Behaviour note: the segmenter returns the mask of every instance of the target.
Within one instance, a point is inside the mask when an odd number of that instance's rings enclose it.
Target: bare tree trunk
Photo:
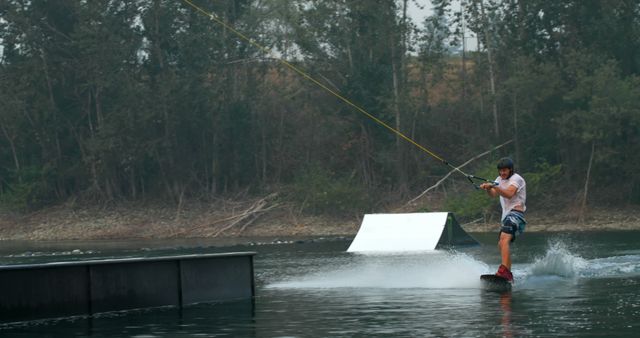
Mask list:
[[[394,45],[391,46],[392,56],[392,68],[393,90],[394,99],[393,108],[395,119],[395,128],[397,131],[401,131],[401,121],[400,94],[400,79],[401,75],[400,73],[402,56],[396,56],[396,49]],[[398,183],[398,187],[402,193],[406,189],[407,179],[406,175],[404,149],[401,138],[400,136],[396,136],[396,141],[395,145],[396,153],[396,167]],[[391,41],[392,45],[393,41]]]
[[[92,184],[94,191],[101,195],[102,191],[99,180],[98,175],[97,161],[98,161],[96,152],[93,150],[88,149],[88,151],[84,153],[88,158],[89,164],[90,162],[91,178]],[[95,139],[97,130],[92,113],[91,109],[92,105],[92,95],[89,90],[87,93],[87,100],[85,108],[85,112],[87,117],[87,121],[89,130],[89,137],[93,142]]]
[[[130,180],[129,178],[130,190],[131,196],[133,200],[137,200],[137,188],[136,183],[135,166],[131,165],[129,174]]]
[[[360,124],[361,134],[361,141],[360,139],[361,149],[360,154],[361,158],[361,162],[362,176],[364,183],[367,188],[370,188],[374,186],[373,174],[370,163],[370,141],[367,129],[363,124]]]
[[[58,126],[58,114],[57,105],[55,99],[53,87],[49,71],[46,54],[43,50],[41,57],[43,64],[44,74],[47,85],[49,100],[50,108],[52,116],[54,121],[54,125]],[[56,154],[56,166],[62,162],[62,152],[60,142],[59,133],[53,127],[53,139],[55,144]],[[56,182],[56,193],[59,199],[63,197],[64,187],[64,180],[58,178]]]
[[[393,34],[390,35],[391,39],[392,67],[392,74],[394,101],[395,129],[401,132],[402,124],[401,92],[405,89],[404,82],[405,76],[404,57],[407,41],[407,5],[408,0],[403,0],[403,12],[401,20],[400,35],[400,45],[398,49],[393,38]],[[401,192],[406,191],[407,179],[403,142],[400,137],[396,135],[396,147],[397,163],[398,184]]]
[[[462,0],[460,4],[461,23],[462,27],[461,31],[462,47],[461,69],[462,91],[461,96],[463,115],[466,108],[467,89],[466,86],[466,73],[467,75],[466,66],[466,40],[465,36],[466,32],[466,23],[464,15],[464,8],[465,2]]]
[[[490,81],[491,98],[492,104],[492,110],[494,122],[494,133],[497,140],[500,136],[499,129],[499,119],[497,105],[495,83],[495,78],[494,65],[493,61],[491,39],[489,34],[488,25],[488,21],[484,9],[483,0],[481,0],[480,3],[481,13],[483,21],[483,32],[485,36],[485,40],[487,53]]]
[[[96,87],[94,91],[94,99],[96,118],[96,130],[100,130],[104,124],[104,119],[102,110],[101,97],[101,90],[100,86],[96,86]]]
[[[588,187],[590,179],[590,174],[592,167],[595,150],[595,141],[592,141],[590,157],[584,186],[582,199],[579,213],[578,218],[578,223],[580,224],[584,223],[585,214],[586,212],[588,193]]]
[[[181,214],[184,203],[184,197],[186,190],[186,185],[184,185],[180,187],[176,186],[177,189],[179,189],[178,199],[178,203],[177,207],[176,214],[174,221],[177,222],[181,221],[180,220]]]
[[[16,147],[14,142],[15,136],[13,137],[10,136],[4,124],[0,124],[0,126],[8,142],[9,142],[13,158],[15,168],[18,173],[20,172],[20,163],[18,158],[17,153]],[[19,182],[21,182],[21,177],[20,175],[18,176]]]
[[[396,63],[395,56],[396,52],[395,50],[395,46],[391,46],[392,60],[392,80],[393,86],[394,102],[393,107],[395,119],[395,129],[400,131],[401,125],[400,109],[399,104],[400,106],[399,89],[399,73],[398,66]],[[400,136],[396,136],[396,151],[399,151],[401,143],[401,139]]]
[[[400,50],[396,53],[395,42],[393,41],[393,34],[391,35],[392,40],[390,41],[391,45],[392,59],[393,82],[394,98],[394,102],[395,124],[396,130],[401,131],[401,117],[400,96],[401,86],[403,85],[404,73],[404,55],[406,48],[406,38],[407,4],[407,0],[404,0],[403,7],[403,13],[401,21],[400,41],[401,39]],[[396,139],[396,148],[400,153],[401,140],[399,136]]]
[[[49,73],[46,55],[43,51],[42,57],[44,73],[47,85],[49,100],[54,121],[57,122],[57,116],[58,118],[57,110],[57,106],[53,92],[53,87]],[[62,161],[62,153],[58,135],[58,133],[54,131],[55,144],[56,142],[57,160],[58,162]]]
[[[513,108],[513,123],[514,133],[513,140],[514,138],[515,155],[515,159],[516,163],[520,163],[520,153],[518,135],[518,115],[517,98],[517,94],[514,92],[512,97],[513,101],[512,100]]]
[[[154,35],[155,39],[154,44],[154,48],[157,59],[158,65],[160,69],[164,69],[164,63],[162,55],[162,52],[159,41],[160,36],[159,27],[160,27],[159,16],[161,1],[159,0],[154,0]]]

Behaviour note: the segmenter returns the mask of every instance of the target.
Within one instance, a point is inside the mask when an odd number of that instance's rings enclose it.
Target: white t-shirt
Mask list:
[[[516,187],[516,193],[510,198],[506,198],[500,195],[500,201],[502,208],[502,215],[501,219],[504,220],[507,214],[514,208],[518,207],[518,210],[525,211],[527,206],[525,205],[526,199],[526,183],[524,179],[519,174],[514,173],[511,177],[507,179],[502,179],[499,175],[495,181],[501,189],[505,189],[512,185]]]

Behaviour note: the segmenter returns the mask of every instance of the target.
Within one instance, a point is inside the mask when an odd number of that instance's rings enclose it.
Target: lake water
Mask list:
[[[345,253],[350,240],[324,240],[262,245],[220,246],[228,243],[200,241],[126,242],[2,243],[0,259],[3,264],[116,257],[151,256],[232,251],[255,251],[256,296],[255,303],[202,304],[183,308],[162,308],[103,314],[90,318],[67,318],[0,325],[0,337],[351,337],[356,336],[485,337],[558,336],[573,337],[592,336],[637,337],[640,330],[640,232],[601,232],[597,233],[528,233],[519,238],[512,251],[515,285],[510,293],[485,292],[480,287],[479,274],[494,272],[499,264],[496,234],[472,234],[483,244],[479,246],[413,254],[369,255]]]

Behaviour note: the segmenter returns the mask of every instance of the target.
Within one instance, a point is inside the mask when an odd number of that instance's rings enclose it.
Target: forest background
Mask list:
[[[330,217],[356,223],[365,212],[452,210],[462,222],[495,220],[499,207],[457,172],[440,182],[452,169],[372,121],[329,93],[283,65],[283,59],[456,166],[490,150],[464,167],[463,171],[491,179],[496,177],[495,163],[501,156],[511,156],[527,181],[529,208],[585,220],[592,208],[637,207],[640,202],[640,20],[640,3],[632,0],[501,0],[425,1],[403,0],[251,0],[217,1],[140,0],[44,1],[4,0],[0,5],[0,203],[3,228],[27,227],[32,216],[50,214],[33,227],[50,227],[53,219],[113,209],[120,213],[149,210],[140,226],[154,223],[154,217],[171,220],[171,235],[219,235],[221,230],[199,232],[195,230],[236,224],[244,229],[260,215],[270,214],[283,225],[283,218]],[[189,5],[193,3],[272,51],[255,48]],[[409,5],[434,7],[431,15],[417,22],[406,13]],[[478,37],[476,50],[465,48],[470,36]],[[210,216],[185,216],[198,210]],[[113,222],[133,222],[125,217]]]

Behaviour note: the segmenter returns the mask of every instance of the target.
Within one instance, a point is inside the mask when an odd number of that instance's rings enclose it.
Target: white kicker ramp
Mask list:
[[[347,251],[352,252],[364,252],[423,251],[434,250],[438,244],[477,244],[477,242],[462,229],[450,212],[433,212],[427,213],[376,214],[366,214],[359,230]]]

